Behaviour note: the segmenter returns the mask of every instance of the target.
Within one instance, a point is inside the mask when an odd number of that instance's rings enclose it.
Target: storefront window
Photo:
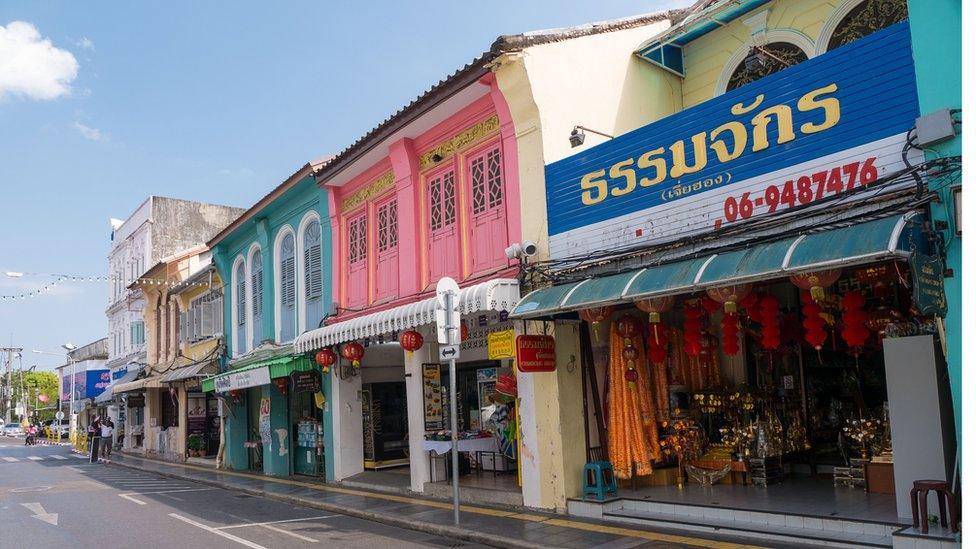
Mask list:
[[[176,400],[176,393],[165,390],[160,393],[160,427],[164,429],[172,427],[177,427],[179,424],[178,404]]]

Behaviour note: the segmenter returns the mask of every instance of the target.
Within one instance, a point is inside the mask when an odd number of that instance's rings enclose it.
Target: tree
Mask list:
[[[41,411],[35,416],[41,421],[54,418],[55,408],[58,401],[58,378],[54,372],[44,371],[21,371],[13,371],[10,377],[11,385],[10,389],[12,394],[11,407],[15,407],[22,401],[31,412],[31,416],[35,415],[35,406]],[[35,400],[35,391],[37,391],[37,397]],[[48,407],[52,409],[43,410]]]

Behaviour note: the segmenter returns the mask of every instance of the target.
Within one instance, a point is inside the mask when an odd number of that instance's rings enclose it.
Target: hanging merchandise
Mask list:
[[[741,299],[739,303],[743,309],[744,309],[749,320],[756,323],[761,323],[761,297],[755,293],[750,293]]]
[[[700,300],[695,299],[685,301],[684,306],[684,313],[685,317],[684,326],[684,344],[686,354],[691,358],[697,360],[702,351],[701,334],[701,324],[702,312],[700,308]]]
[[[332,365],[336,364],[337,358],[335,352],[327,348],[318,351],[315,356],[315,361],[326,375],[330,372]]]
[[[636,318],[629,314],[625,314],[616,321],[616,327],[619,335],[625,339],[625,344],[630,345],[632,340],[637,336],[639,329],[639,324]]]
[[[421,334],[413,329],[400,334],[399,341],[401,346],[408,354],[408,358],[412,358],[413,353],[421,348],[424,344],[424,340]]]
[[[803,273],[791,275],[790,279],[793,284],[799,288],[810,292],[811,296],[815,302],[819,303],[825,299],[826,295],[826,288],[835,283],[840,277],[841,273],[841,269],[830,269],[822,271]]]
[[[842,337],[847,344],[858,354],[870,335],[870,331],[866,328],[865,323],[867,319],[867,314],[863,309],[866,301],[863,295],[858,292],[851,291],[844,295],[841,301],[843,311],[842,314],[843,328],[841,332]]]
[[[363,345],[357,342],[351,342],[345,344],[342,349],[342,353],[343,357],[350,361],[354,368],[359,368],[361,359],[363,358],[364,353],[364,349]]]
[[[827,333],[824,328],[826,322],[821,315],[823,311],[821,307],[814,299],[811,292],[805,291],[800,294],[801,301],[803,302],[802,313],[804,318],[803,322],[803,326],[805,330],[804,339],[808,343],[818,351],[821,350],[827,338]]]
[[[661,364],[665,362],[667,357],[667,338],[666,327],[661,324],[661,313],[668,311],[673,305],[674,299],[673,295],[659,298],[650,298],[637,301],[635,305],[641,310],[648,313],[648,354],[653,364]]]
[[[726,311],[722,319],[722,350],[725,355],[730,357],[738,355],[739,350],[739,328],[738,313]]]
[[[780,313],[778,300],[773,295],[768,295],[762,298],[761,302],[760,322],[762,326],[762,338],[761,343],[763,348],[767,350],[772,350],[777,349],[780,345],[780,322],[779,313]]]
[[[605,306],[580,311],[579,315],[581,319],[588,322],[592,325],[594,337],[594,341],[599,341],[599,323],[607,319],[613,311],[613,308],[609,306]]]
[[[631,478],[634,471],[640,476],[652,474],[651,463],[659,458],[657,426],[654,407],[650,400],[647,370],[640,339],[631,339],[629,343],[624,338],[620,328],[629,334],[631,327],[628,322],[616,322],[611,325],[608,381],[609,452],[615,475],[622,479]],[[632,330],[636,334],[637,326]]]

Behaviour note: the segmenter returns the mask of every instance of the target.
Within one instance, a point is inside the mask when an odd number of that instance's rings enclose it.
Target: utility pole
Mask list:
[[[3,402],[6,416],[5,419],[6,423],[11,423],[11,407],[12,385],[12,369],[13,359],[15,355],[22,352],[23,348],[7,347],[0,347],[0,352],[6,353],[4,376]]]

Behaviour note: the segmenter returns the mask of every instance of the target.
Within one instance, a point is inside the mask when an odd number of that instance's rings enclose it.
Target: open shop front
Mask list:
[[[914,479],[952,480],[955,446],[940,332],[945,303],[941,293],[940,271],[920,252],[922,216],[910,213],[622,273],[538,290],[525,297],[513,313],[516,318],[565,318],[574,313],[590,327],[581,331],[581,346],[593,359],[585,367],[588,462],[607,461],[612,467],[620,498],[691,508],[729,511],[762,511],[797,516],[833,517],[868,522],[893,530],[912,518],[909,495]],[[584,497],[570,504],[570,512],[589,514]]]
[[[305,333],[296,340],[296,349],[315,354],[315,359],[331,379],[332,427],[337,442],[334,449],[335,480],[351,485],[386,491],[412,491],[450,497],[448,465],[450,455],[448,365],[439,361],[434,324],[435,298],[429,299],[348,320]],[[521,504],[522,496],[516,473],[514,402],[515,385],[509,358],[489,358],[488,341],[492,334],[513,334],[511,321],[507,320],[507,313],[519,300],[517,280],[496,279],[462,289],[458,299],[463,321],[458,372],[458,408],[462,497],[467,497],[466,491],[477,491],[482,501]]]

